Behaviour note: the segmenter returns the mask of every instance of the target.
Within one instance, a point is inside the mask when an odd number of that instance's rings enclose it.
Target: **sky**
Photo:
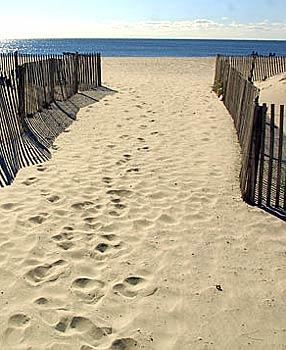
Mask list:
[[[277,39],[286,40],[286,0],[75,0],[49,0],[45,1],[37,0],[0,0],[0,39],[43,38],[203,38],[218,39],[222,38],[231,39]]]

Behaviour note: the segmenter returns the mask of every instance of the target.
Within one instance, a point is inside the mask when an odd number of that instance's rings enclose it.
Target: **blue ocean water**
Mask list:
[[[85,53],[98,51],[107,57],[125,56],[126,57],[198,57],[215,56],[216,54],[237,55],[248,55],[253,51],[263,55],[267,55],[271,52],[277,55],[286,55],[286,41],[246,40],[210,40],[206,39],[202,40],[196,39],[32,39],[27,39],[23,40],[0,40],[0,52],[12,52],[18,50],[23,53],[56,54],[60,54],[63,52],[74,52],[76,51]]]

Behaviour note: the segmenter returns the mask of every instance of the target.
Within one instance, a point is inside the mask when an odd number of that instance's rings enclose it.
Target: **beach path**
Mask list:
[[[213,58],[103,58],[104,84],[117,92],[90,106],[81,109],[75,122],[56,141],[52,149],[53,157],[48,163],[21,170],[13,185],[0,190],[0,348],[4,350],[92,350],[174,350],[285,349],[286,339],[285,315],[286,311],[286,223],[246,204],[241,200],[239,187],[240,151],[232,121],[221,101],[211,91],[215,62]]]

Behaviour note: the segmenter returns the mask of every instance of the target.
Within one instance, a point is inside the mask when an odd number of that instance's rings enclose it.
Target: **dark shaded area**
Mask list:
[[[284,220],[286,220],[286,137],[285,133],[286,121],[286,116],[284,113],[284,107],[275,106],[267,106],[265,115],[263,119],[262,138],[259,160],[259,166],[256,183],[255,200],[255,204],[267,211],[275,215]]]

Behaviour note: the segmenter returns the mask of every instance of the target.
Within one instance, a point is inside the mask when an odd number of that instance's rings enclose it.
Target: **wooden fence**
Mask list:
[[[1,73],[0,76],[0,185],[1,187],[12,183],[19,169],[30,165],[35,164],[35,160],[41,162],[49,159],[50,155],[49,151],[45,147],[32,137],[30,137],[28,132],[24,133],[24,125],[21,121],[18,114],[19,107],[18,102],[18,95],[17,84],[15,74],[11,74],[9,75]]]
[[[234,68],[241,73],[244,78],[253,82],[256,81],[261,81],[273,76],[281,73],[286,72],[286,56],[260,56],[256,55],[250,56],[226,56],[218,55],[217,60],[218,66],[222,62],[227,61],[230,66]]]
[[[42,113],[41,119],[47,118],[40,123],[42,128],[52,128],[51,122],[57,123],[55,119],[44,111],[53,104],[58,104],[69,99],[80,90],[90,90],[101,86],[101,57],[99,53],[91,54],[66,53],[62,55],[26,55],[15,53],[11,54],[0,54],[0,186],[10,185],[20,168],[49,158],[50,154],[47,148],[50,142],[45,142],[44,137],[46,130],[37,130],[37,134],[43,136],[41,140],[35,136],[35,123],[31,122],[34,115]],[[58,133],[53,129],[53,135]]]
[[[245,78],[245,73],[239,71],[230,64],[230,60],[225,57],[218,56],[216,66],[214,89],[221,96],[224,103],[233,118],[242,152],[242,163],[240,177],[240,185],[243,199],[250,204],[259,206],[286,220],[286,137],[285,133],[286,127],[285,107],[283,105],[278,107],[273,104],[269,106],[259,104],[259,89],[254,86],[252,82]],[[275,71],[274,67],[273,69],[268,71]],[[276,57],[270,57],[271,60]]]
[[[284,105],[276,106],[273,104],[269,105],[263,104],[262,108],[264,112],[261,115],[261,137],[259,157],[259,165],[256,182],[256,190],[254,202],[259,206],[264,208],[286,219],[286,120],[285,107]]]

